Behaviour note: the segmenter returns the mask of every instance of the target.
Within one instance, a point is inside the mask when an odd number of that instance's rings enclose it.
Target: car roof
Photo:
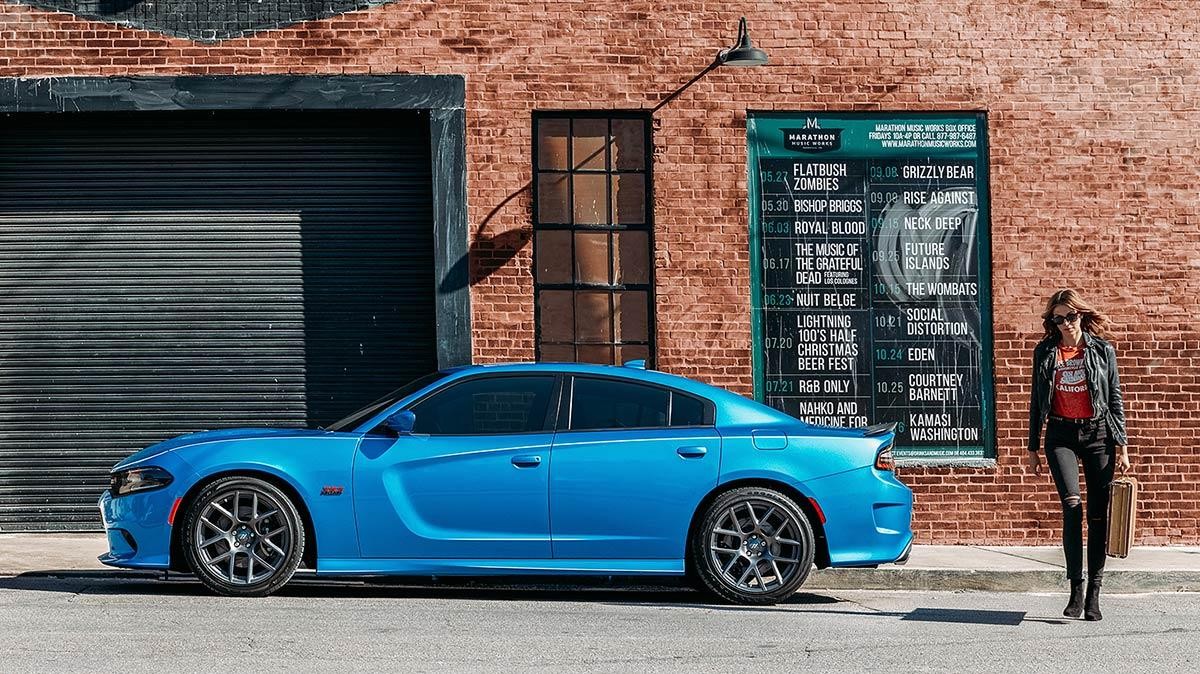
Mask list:
[[[638,381],[659,383],[686,390],[696,386],[708,389],[721,390],[681,376],[634,366],[606,365],[566,362],[518,362],[516,363],[482,364],[468,365],[442,369],[443,373],[465,375],[485,372],[492,373],[559,373],[584,374],[625,378]]]
[[[657,384],[709,399],[717,405],[718,423],[728,423],[735,420],[761,422],[801,422],[779,411],[727,390],[681,376],[635,366],[606,365],[560,362],[540,362],[535,363],[513,363],[468,365],[442,369],[442,372],[458,378],[480,373],[556,373],[590,375],[621,378],[636,382]]]

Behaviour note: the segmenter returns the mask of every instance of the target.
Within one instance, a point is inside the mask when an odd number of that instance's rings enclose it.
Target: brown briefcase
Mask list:
[[[1107,541],[1107,555],[1123,558],[1128,556],[1133,545],[1136,520],[1138,481],[1131,477],[1120,477],[1112,481],[1110,488]]]

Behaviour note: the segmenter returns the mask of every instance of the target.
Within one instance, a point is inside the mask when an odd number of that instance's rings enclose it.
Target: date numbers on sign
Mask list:
[[[765,383],[767,393],[795,393],[795,383],[790,380],[768,379]]]
[[[877,348],[875,351],[875,360],[878,362],[885,362],[900,361],[904,359],[904,349],[892,347],[893,348]]]

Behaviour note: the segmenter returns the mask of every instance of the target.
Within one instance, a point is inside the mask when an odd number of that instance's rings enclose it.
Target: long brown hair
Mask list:
[[[1107,338],[1109,334],[1107,330],[1110,322],[1106,316],[1084,301],[1076,290],[1068,288],[1057,291],[1052,294],[1047,301],[1045,309],[1042,315],[1045,334],[1043,339],[1049,339],[1056,342],[1061,340],[1061,333],[1058,327],[1052,320],[1054,308],[1059,305],[1063,305],[1080,314],[1081,326],[1084,331],[1096,336]]]

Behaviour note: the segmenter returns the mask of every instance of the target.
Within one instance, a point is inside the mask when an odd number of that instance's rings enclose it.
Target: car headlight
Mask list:
[[[158,467],[151,466],[122,470],[111,474],[111,492],[113,496],[121,496],[126,494],[162,488],[170,484],[173,480],[173,476],[166,470]]]

